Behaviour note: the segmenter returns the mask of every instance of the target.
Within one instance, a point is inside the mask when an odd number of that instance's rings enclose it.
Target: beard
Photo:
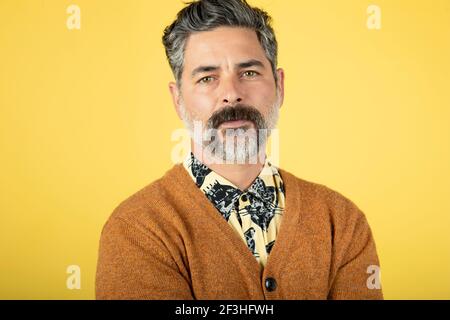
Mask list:
[[[265,117],[259,110],[252,106],[244,104],[237,104],[233,106],[228,105],[214,112],[207,121],[204,129],[202,120],[198,120],[188,113],[184,105],[183,101],[180,101],[180,111],[182,120],[185,126],[188,130],[195,144],[203,149],[207,154],[209,159],[216,163],[236,163],[240,164],[249,163],[256,163],[258,156],[264,157],[265,153],[260,151],[267,146],[266,145],[268,139],[278,120],[280,103],[277,91],[277,97],[276,101],[269,109],[269,114]],[[244,120],[245,122],[240,126],[232,128],[220,128],[221,125],[229,121],[237,121]],[[261,162],[265,159],[260,159]]]

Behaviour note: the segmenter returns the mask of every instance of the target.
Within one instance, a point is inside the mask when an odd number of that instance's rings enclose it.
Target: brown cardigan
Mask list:
[[[181,164],[176,164],[161,178],[142,189],[122,202],[113,212],[103,228],[100,241],[96,280],[96,299],[383,299],[382,289],[368,286],[371,265],[380,266],[373,237],[365,215],[355,204],[339,193],[325,186],[298,178],[279,168],[286,192],[286,205],[277,240],[268,258],[266,267],[262,269],[245,244],[195,184]]]

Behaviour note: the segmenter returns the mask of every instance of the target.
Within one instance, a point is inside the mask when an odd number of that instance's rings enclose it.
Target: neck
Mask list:
[[[265,159],[265,148],[260,148],[256,163],[231,164],[223,163],[217,163],[206,155],[203,148],[194,148],[194,143],[191,139],[191,150],[195,157],[215,172],[229,181],[239,188],[242,191],[246,190],[258,176],[264,167]]]

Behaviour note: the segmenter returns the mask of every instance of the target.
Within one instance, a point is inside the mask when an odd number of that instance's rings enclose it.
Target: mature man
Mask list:
[[[96,282],[96,298],[101,299],[382,299],[378,258],[373,237],[365,215],[356,205],[339,193],[323,185],[301,179],[272,164],[266,156],[265,149],[267,138],[275,127],[284,95],[284,70],[277,67],[277,41],[266,12],[252,7],[243,0],[203,0],[191,3],[178,13],[177,19],[164,30],[163,43],[176,81],[168,84],[177,113],[191,133],[191,151],[184,161],[175,165],[162,177],[123,201],[114,211],[103,228],[100,243]]]

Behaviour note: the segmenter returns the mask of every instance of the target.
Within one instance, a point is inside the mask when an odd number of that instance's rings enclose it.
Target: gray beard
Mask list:
[[[279,115],[279,104],[273,105],[267,118],[267,128],[250,129],[246,130],[241,128],[233,129],[227,129],[230,135],[222,141],[217,133],[217,129],[207,127],[203,133],[202,121],[198,120],[192,120],[190,116],[183,105],[181,105],[181,117],[183,122],[195,144],[202,147],[209,157],[216,163],[236,163],[240,164],[249,163],[256,163],[258,156],[264,157],[265,152],[260,152],[263,147],[265,149],[267,141],[271,133],[271,130],[275,128]],[[200,131],[197,127],[200,126],[193,123],[199,123],[201,127]],[[213,135],[215,140],[210,140]],[[201,132],[196,132],[197,129]]]

